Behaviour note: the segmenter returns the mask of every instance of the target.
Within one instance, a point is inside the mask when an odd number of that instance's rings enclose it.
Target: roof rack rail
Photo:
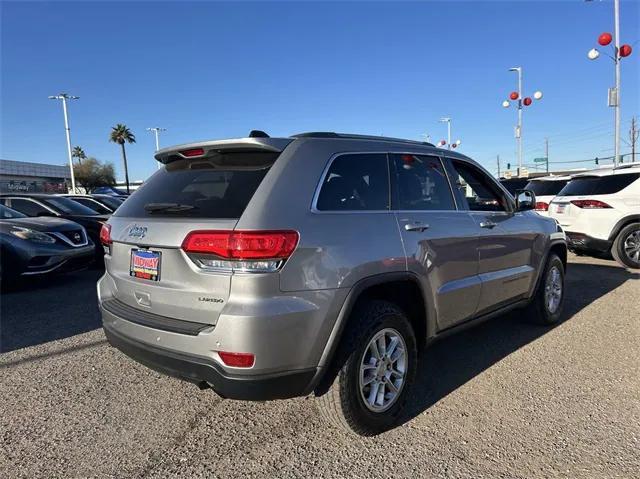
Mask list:
[[[351,134],[331,132],[305,132],[292,135],[290,136],[294,138],[328,138],[351,139],[356,139],[380,141],[403,142],[401,143],[417,144],[426,146],[435,147],[432,143],[398,138],[371,135]]]

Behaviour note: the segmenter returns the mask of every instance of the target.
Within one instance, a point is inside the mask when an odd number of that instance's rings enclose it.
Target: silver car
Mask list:
[[[214,390],[223,397],[244,400],[268,400],[316,394],[319,408],[329,421],[366,436],[389,429],[398,422],[415,378],[418,352],[441,335],[521,306],[535,319],[547,325],[559,321],[562,312],[567,251],[565,235],[555,221],[534,213],[535,196],[526,190],[513,197],[477,163],[463,155],[425,143],[390,138],[330,133],[308,133],[275,139],[255,130],[248,138],[203,142],[162,149],[155,157],[164,165],[111,216],[100,237],[105,249],[106,272],[97,285],[105,333],[110,343],[132,358],[152,368]]]

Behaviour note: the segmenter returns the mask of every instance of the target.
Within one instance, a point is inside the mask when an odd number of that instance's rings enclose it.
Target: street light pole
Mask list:
[[[153,127],[151,128],[147,128],[146,130],[155,134],[155,143],[156,147],[155,151],[157,152],[160,148],[159,147],[159,132],[168,130],[165,128],[157,127]],[[159,170],[161,166],[159,162],[157,166]]]
[[[518,102],[517,106],[518,112],[518,119],[515,134],[517,145],[518,167],[518,177],[522,169],[522,67],[514,67],[509,69],[509,71],[516,71],[518,75]]]
[[[621,119],[620,110],[620,89],[621,85],[620,76],[620,45],[619,22],[619,0],[614,0],[614,42],[616,55],[615,56],[615,85],[616,91],[614,112],[615,110],[615,122],[614,135],[615,139],[614,152],[614,168],[618,166],[618,163],[620,151],[620,123]]]
[[[67,93],[61,93],[58,95],[48,97],[49,99],[60,100],[62,101],[64,117],[65,129],[67,146],[68,158],[69,163],[71,180],[72,192],[75,193],[75,178],[73,168],[72,154],[70,136],[70,130],[68,118],[67,100],[76,100],[80,98],[77,96],[68,95]]]
[[[447,147],[450,151],[451,147],[451,120],[453,120],[449,117],[444,117],[440,119],[440,122],[446,122],[447,124]]]

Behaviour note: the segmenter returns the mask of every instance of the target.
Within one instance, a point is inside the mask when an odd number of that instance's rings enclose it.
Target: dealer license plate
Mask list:
[[[151,281],[159,281],[160,275],[161,252],[157,252],[148,250],[131,249],[130,272],[130,276]]]

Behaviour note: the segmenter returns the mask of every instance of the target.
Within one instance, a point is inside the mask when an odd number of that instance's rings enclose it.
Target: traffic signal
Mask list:
[[[599,159],[597,156],[595,159],[595,164],[598,165],[599,163]]]
[[[507,163],[507,169],[511,169],[511,164],[509,163]]]

